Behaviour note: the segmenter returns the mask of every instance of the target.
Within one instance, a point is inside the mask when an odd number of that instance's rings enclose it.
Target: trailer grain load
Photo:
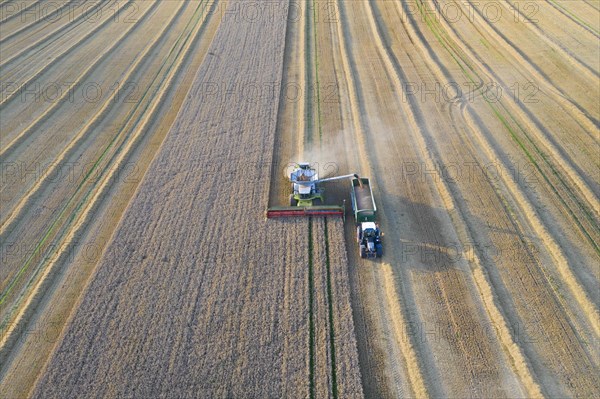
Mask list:
[[[356,178],[352,180],[352,188],[351,193],[352,207],[354,214],[357,223],[362,222],[374,222],[376,217],[376,206],[373,199],[373,195],[370,183],[368,178]]]

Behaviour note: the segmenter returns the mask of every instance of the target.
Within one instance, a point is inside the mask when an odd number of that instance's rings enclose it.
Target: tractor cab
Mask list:
[[[381,234],[378,225],[374,222],[362,222],[357,228],[357,240],[359,245],[360,255],[363,258],[367,258],[382,257],[382,251]]]
[[[375,237],[377,228],[375,224],[376,223],[368,222],[367,223],[363,223],[363,236],[367,238]]]
[[[372,222],[365,222],[361,224],[362,235],[363,239],[379,239],[379,229],[376,223]]]

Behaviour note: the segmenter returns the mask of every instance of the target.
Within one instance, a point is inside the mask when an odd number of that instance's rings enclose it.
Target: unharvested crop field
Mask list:
[[[515,1],[511,0],[235,1],[77,1],[5,0],[0,2],[0,247],[0,398],[35,397],[495,397],[600,397],[600,161],[600,4],[592,0]],[[385,241],[382,260],[363,260],[358,257],[353,219],[265,220],[266,206],[285,204],[290,190],[285,167],[297,160],[315,161],[321,175],[358,173],[371,179]],[[329,203],[348,201],[348,182],[326,186]]]

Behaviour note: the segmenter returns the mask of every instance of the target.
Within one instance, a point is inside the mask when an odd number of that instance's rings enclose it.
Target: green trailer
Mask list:
[[[352,208],[356,223],[369,222],[376,222],[376,208],[370,183],[368,178],[352,178],[351,196]]]
[[[376,221],[377,217],[377,209],[373,197],[372,189],[368,178],[352,178],[351,195],[352,209],[356,223],[357,241],[359,249],[359,254],[361,258],[377,258],[383,256],[382,236],[383,236]]]

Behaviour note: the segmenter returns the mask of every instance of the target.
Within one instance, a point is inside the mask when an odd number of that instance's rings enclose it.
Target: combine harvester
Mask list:
[[[305,162],[298,163],[290,175],[293,193],[289,196],[289,206],[282,206],[272,207],[267,209],[267,218],[290,217],[319,216],[339,216],[344,217],[345,211],[344,206],[330,205],[324,205],[324,191],[320,186],[322,183],[345,179],[358,178],[358,174],[351,174],[319,179],[316,170],[310,167],[309,163]]]

